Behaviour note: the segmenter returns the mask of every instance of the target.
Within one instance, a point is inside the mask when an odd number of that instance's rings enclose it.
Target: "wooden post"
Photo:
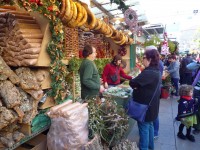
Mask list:
[[[73,92],[73,102],[75,102],[76,92],[75,78],[75,72],[73,70],[73,80],[72,84]]]

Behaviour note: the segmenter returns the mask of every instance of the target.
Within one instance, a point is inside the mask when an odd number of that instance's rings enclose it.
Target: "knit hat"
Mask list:
[[[147,46],[146,45],[145,50],[151,50],[153,49],[158,50],[156,49],[158,48],[153,45],[149,45],[151,46]]]

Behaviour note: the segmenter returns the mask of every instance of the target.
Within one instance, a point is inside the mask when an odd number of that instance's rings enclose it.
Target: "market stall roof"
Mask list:
[[[190,35],[186,40],[191,40],[191,36],[193,36],[193,31],[199,28],[200,24],[199,19],[200,21],[200,1],[196,0],[123,0],[125,4],[137,12],[138,18],[139,26],[142,26],[144,30],[144,34],[147,36],[153,34],[161,34],[166,31],[168,35],[168,38],[178,41],[179,43],[183,42],[180,40],[184,38],[181,37],[185,37],[184,33],[190,31]],[[118,9],[118,5],[114,3],[110,4],[110,0],[91,0],[91,7],[92,11],[98,19],[99,18],[104,16],[109,16],[111,22],[116,22],[116,20],[120,20],[122,22],[115,26],[119,27],[120,26],[125,26],[124,19],[123,21],[124,16],[121,10]],[[121,19],[116,19],[120,17]]]

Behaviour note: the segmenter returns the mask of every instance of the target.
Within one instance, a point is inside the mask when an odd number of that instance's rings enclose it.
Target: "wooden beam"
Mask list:
[[[104,8],[95,0],[93,0],[90,2],[94,4],[92,5],[94,5],[104,13],[111,19],[115,17],[114,16]]]

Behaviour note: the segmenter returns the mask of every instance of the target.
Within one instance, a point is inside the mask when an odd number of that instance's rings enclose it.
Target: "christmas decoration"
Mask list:
[[[133,27],[134,25],[134,28],[137,24],[138,18],[136,12],[132,9],[130,8],[126,10],[124,14],[125,22],[129,27],[130,29],[131,25]]]
[[[168,33],[164,32],[163,37],[164,37],[164,41],[162,43],[161,49],[161,53],[162,55],[166,55],[171,54],[169,52],[168,41],[167,34]]]
[[[120,46],[119,51],[118,49],[118,54],[122,56],[125,56],[127,53],[127,51],[125,47],[124,46]]]
[[[142,27],[138,27],[140,28],[137,28],[137,36],[140,37],[143,35],[143,31]]]
[[[51,84],[52,90],[50,94],[50,96],[54,97],[56,101],[56,103],[61,103],[62,99],[63,101],[62,95],[66,90],[66,76],[67,74],[66,69],[67,71],[66,65],[61,62],[63,61],[61,61],[64,57],[63,53],[64,49],[63,44],[64,46],[64,35],[63,26],[61,21],[57,16],[57,15],[59,11],[58,7],[59,8],[61,4],[59,1],[51,0],[18,0],[18,3],[20,7],[24,7],[27,11],[31,12],[32,11],[36,11],[43,15],[44,16],[49,19],[50,23],[50,30],[52,35],[51,39],[52,39],[48,44],[47,51],[49,55],[51,60],[50,67],[51,67],[50,71],[52,83]]]

